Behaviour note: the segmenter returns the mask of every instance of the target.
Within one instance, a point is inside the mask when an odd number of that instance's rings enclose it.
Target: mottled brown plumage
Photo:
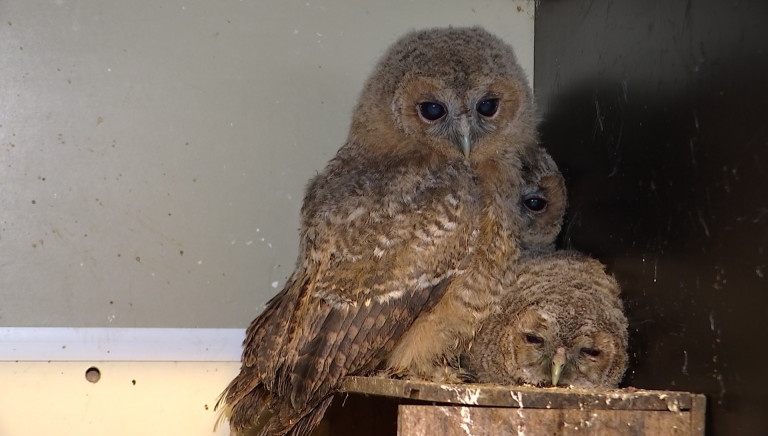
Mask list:
[[[458,359],[473,336],[479,322],[496,310],[498,299],[513,287],[519,254],[543,253],[554,250],[554,241],[560,230],[566,204],[566,192],[563,179],[551,157],[541,147],[520,147],[513,157],[517,168],[509,173],[519,179],[510,182],[511,188],[506,194],[517,201],[503,201],[486,208],[482,217],[486,220],[481,229],[487,240],[478,245],[479,252],[474,255],[466,272],[453,280],[446,294],[433,309],[422,314],[397,344],[387,362],[388,372],[400,375],[427,379],[442,382],[461,382],[467,378]],[[494,217],[496,207],[505,209]],[[485,199],[499,201],[490,195]]]
[[[470,371],[478,382],[506,384],[530,384],[542,386],[569,385],[580,387],[616,387],[624,373],[627,359],[627,321],[623,312],[616,280],[605,273],[603,265],[598,261],[571,251],[559,251],[521,259],[517,283],[501,303],[501,313],[487,318],[477,333],[468,358]]]
[[[295,270],[285,287],[247,329],[241,371],[220,398],[234,433],[252,427],[259,435],[306,435],[317,425],[342,377],[383,371],[438,380],[451,379],[452,374],[445,371],[444,361],[455,357],[514,277],[513,266],[522,249],[549,249],[559,228],[565,201],[562,179],[553,161],[536,143],[531,92],[510,46],[479,28],[428,29],[406,35],[389,49],[368,79],[354,112],[348,140],[325,169],[309,183],[302,207],[299,256]],[[428,346],[403,335],[410,328],[435,336]]]

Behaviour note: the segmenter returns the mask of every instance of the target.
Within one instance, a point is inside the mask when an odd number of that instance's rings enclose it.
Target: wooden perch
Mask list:
[[[412,380],[398,380],[374,377],[348,377],[343,381],[342,392],[404,399],[407,404],[398,405],[398,436],[459,435],[463,436],[500,435],[654,435],[704,435],[705,399],[703,395],[684,392],[613,389],[542,388],[524,386],[503,386],[483,384],[448,385]]]

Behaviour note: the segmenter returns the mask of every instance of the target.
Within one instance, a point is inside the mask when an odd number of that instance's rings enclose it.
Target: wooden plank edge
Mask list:
[[[619,410],[652,410],[677,412],[690,410],[699,403],[694,402],[698,395],[687,392],[641,390],[633,391],[613,389],[541,388],[529,386],[504,386],[484,384],[441,384],[416,380],[402,380],[379,377],[347,377],[342,381],[341,392],[392,397],[431,402],[477,406],[543,409]]]
[[[694,394],[692,397],[692,406],[690,411],[691,425],[691,436],[705,436],[706,416],[706,396],[702,394]]]

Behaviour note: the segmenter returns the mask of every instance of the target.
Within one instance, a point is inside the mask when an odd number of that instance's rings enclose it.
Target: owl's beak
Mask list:
[[[564,367],[566,362],[566,349],[563,347],[558,347],[552,360],[551,377],[552,386],[557,386],[561,376]]]
[[[461,137],[461,150],[464,154],[466,158],[468,158],[471,150],[471,147],[470,140],[468,132],[467,134],[463,134]]]
[[[463,114],[458,117],[458,134],[459,134],[457,147],[462,151],[466,158],[468,158],[471,151],[470,132],[470,125],[469,120],[467,114]]]

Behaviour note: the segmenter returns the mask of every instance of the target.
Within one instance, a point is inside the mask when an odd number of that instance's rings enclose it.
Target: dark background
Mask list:
[[[768,155],[768,1],[698,0],[694,1],[604,0],[589,1],[545,0],[538,5],[535,28],[535,90],[542,117],[542,140],[566,176],[569,193],[569,209],[559,245],[583,250],[605,262],[621,283],[630,323],[630,367],[623,385],[643,388],[693,391],[707,394],[707,435],[768,435]]]

